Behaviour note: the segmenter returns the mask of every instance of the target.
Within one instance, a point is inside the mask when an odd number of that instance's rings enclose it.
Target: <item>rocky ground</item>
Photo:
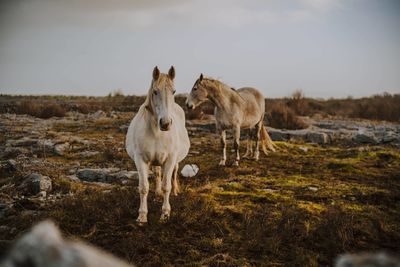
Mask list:
[[[63,118],[40,119],[24,115],[0,114],[0,248],[6,248],[12,240],[35,223],[45,218],[52,218],[66,235],[83,239],[139,265],[221,265],[225,266],[252,265],[322,266],[331,264],[337,254],[345,252],[384,250],[395,252],[400,250],[400,125],[380,122],[314,118],[305,118],[310,125],[309,129],[290,131],[268,128],[272,139],[277,141],[278,151],[262,157],[259,162],[244,160],[238,168],[229,166],[222,168],[217,166],[219,155],[219,142],[212,119],[186,122],[192,145],[189,155],[182,164],[197,164],[201,170],[192,178],[181,177],[182,193],[171,200],[172,218],[165,224],[158,223],[162,201],[152,193],[149,198],[149,225],[141,228],[135,224],[139,202],[137,190],[137,173],[124,148],[124,139],[128,123],[133,116],[132,112],[98,112],[86,115],[71,111]]]

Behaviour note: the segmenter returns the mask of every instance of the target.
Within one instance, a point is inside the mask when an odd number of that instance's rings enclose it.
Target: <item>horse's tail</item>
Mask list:
[[[261,145],[262,145],[262,149],[265,155],[268,155],[268,149],[274,152],[276,151],[275,146],[275,145],[271,139],[267,131],[265,126],[262,126],[260,137]]]

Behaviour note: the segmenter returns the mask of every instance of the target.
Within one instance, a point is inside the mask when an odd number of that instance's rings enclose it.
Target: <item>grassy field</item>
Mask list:
[[[132,113],[124,113],[117,118],[106,118],[94,121],[62,121],[54,123],[47,131],[46,135],[68,134],[92,141],[91,149],[101,152],[85,159],[77,154],[86,148],[77,146],[63,156],[37,154],[32,156],[38,163],[13,173],[2,173],[0,180],[1,200],[18,195],[17,187],[6,189],[11,180],[17,184],[24,174],[37,171],[54,179],[53,194],[59,195],[58,200],[37,203],[33,200],[20,199],[16,202],[14,212],[0,219],[0,238],[4,244],[12,240],[40,220],[50,218],[56,222],[66,236],[85,240],[140,266],[180,265],[239,266],[253,265],[270,266],[330,266],[337,255],[344,252],[371,251],[382,250],[398,252],[400,248],[400,150],[387,146],[322,146],[299,143],[277,142],[278,152],[260,156],[260,161],[243,160],[239,167],[219,167],[219,138],[214,134],[198,132],[191,135],[191,152],[180,167],[187,163],[199,164],[200,173],[195,178],[180,178],[182,192],[178,197],[171,197],[172,214],[168,223],[159,223],[162,200],[155,196],[153,179],[149,196],[149,223],[144,227],[138,226],[135,222],[139,205],[139,195],[137,191],[137,181],[126,185],[113,184],[107,187],[70,181],[66,177],[74,167],[116,167],[133,171],[134,165],[124,151],[125,133],[118,128],[130,120]],[[22,125],[14,124],[9,133],[0,139],[3,144],[9,137],[22,136],[26,128]]]

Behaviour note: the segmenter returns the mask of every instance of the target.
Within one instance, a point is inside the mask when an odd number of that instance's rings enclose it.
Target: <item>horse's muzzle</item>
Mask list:
[[[172,119],[166,119],[168,120],[162,119],[161,118],[159,122],[160,130],[163,131],[168,131],[170,128],[172,123]]]
[[[187,108],[190,109],[194,109],[194,105],[192,104],[186,103]]]

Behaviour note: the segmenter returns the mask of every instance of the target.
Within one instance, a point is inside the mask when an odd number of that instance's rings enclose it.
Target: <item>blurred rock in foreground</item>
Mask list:
[[[0,263],[0,267],[37,267],[41,266],[54,267],[103,267],[107,266],[124,267],[132,266],[103,251],[78,241],[72,241],[64,240],[56,226],[51,221],[45,221],[34,226],[32,230],[24,235],[18,240]]]
[[[384,253],[371,254],[367,253],[363,253],[361,254],[348,254],[340,255],[337,259],[335,266],[338,267],[400,267],[400,260],[396,258],[390,256]]]

